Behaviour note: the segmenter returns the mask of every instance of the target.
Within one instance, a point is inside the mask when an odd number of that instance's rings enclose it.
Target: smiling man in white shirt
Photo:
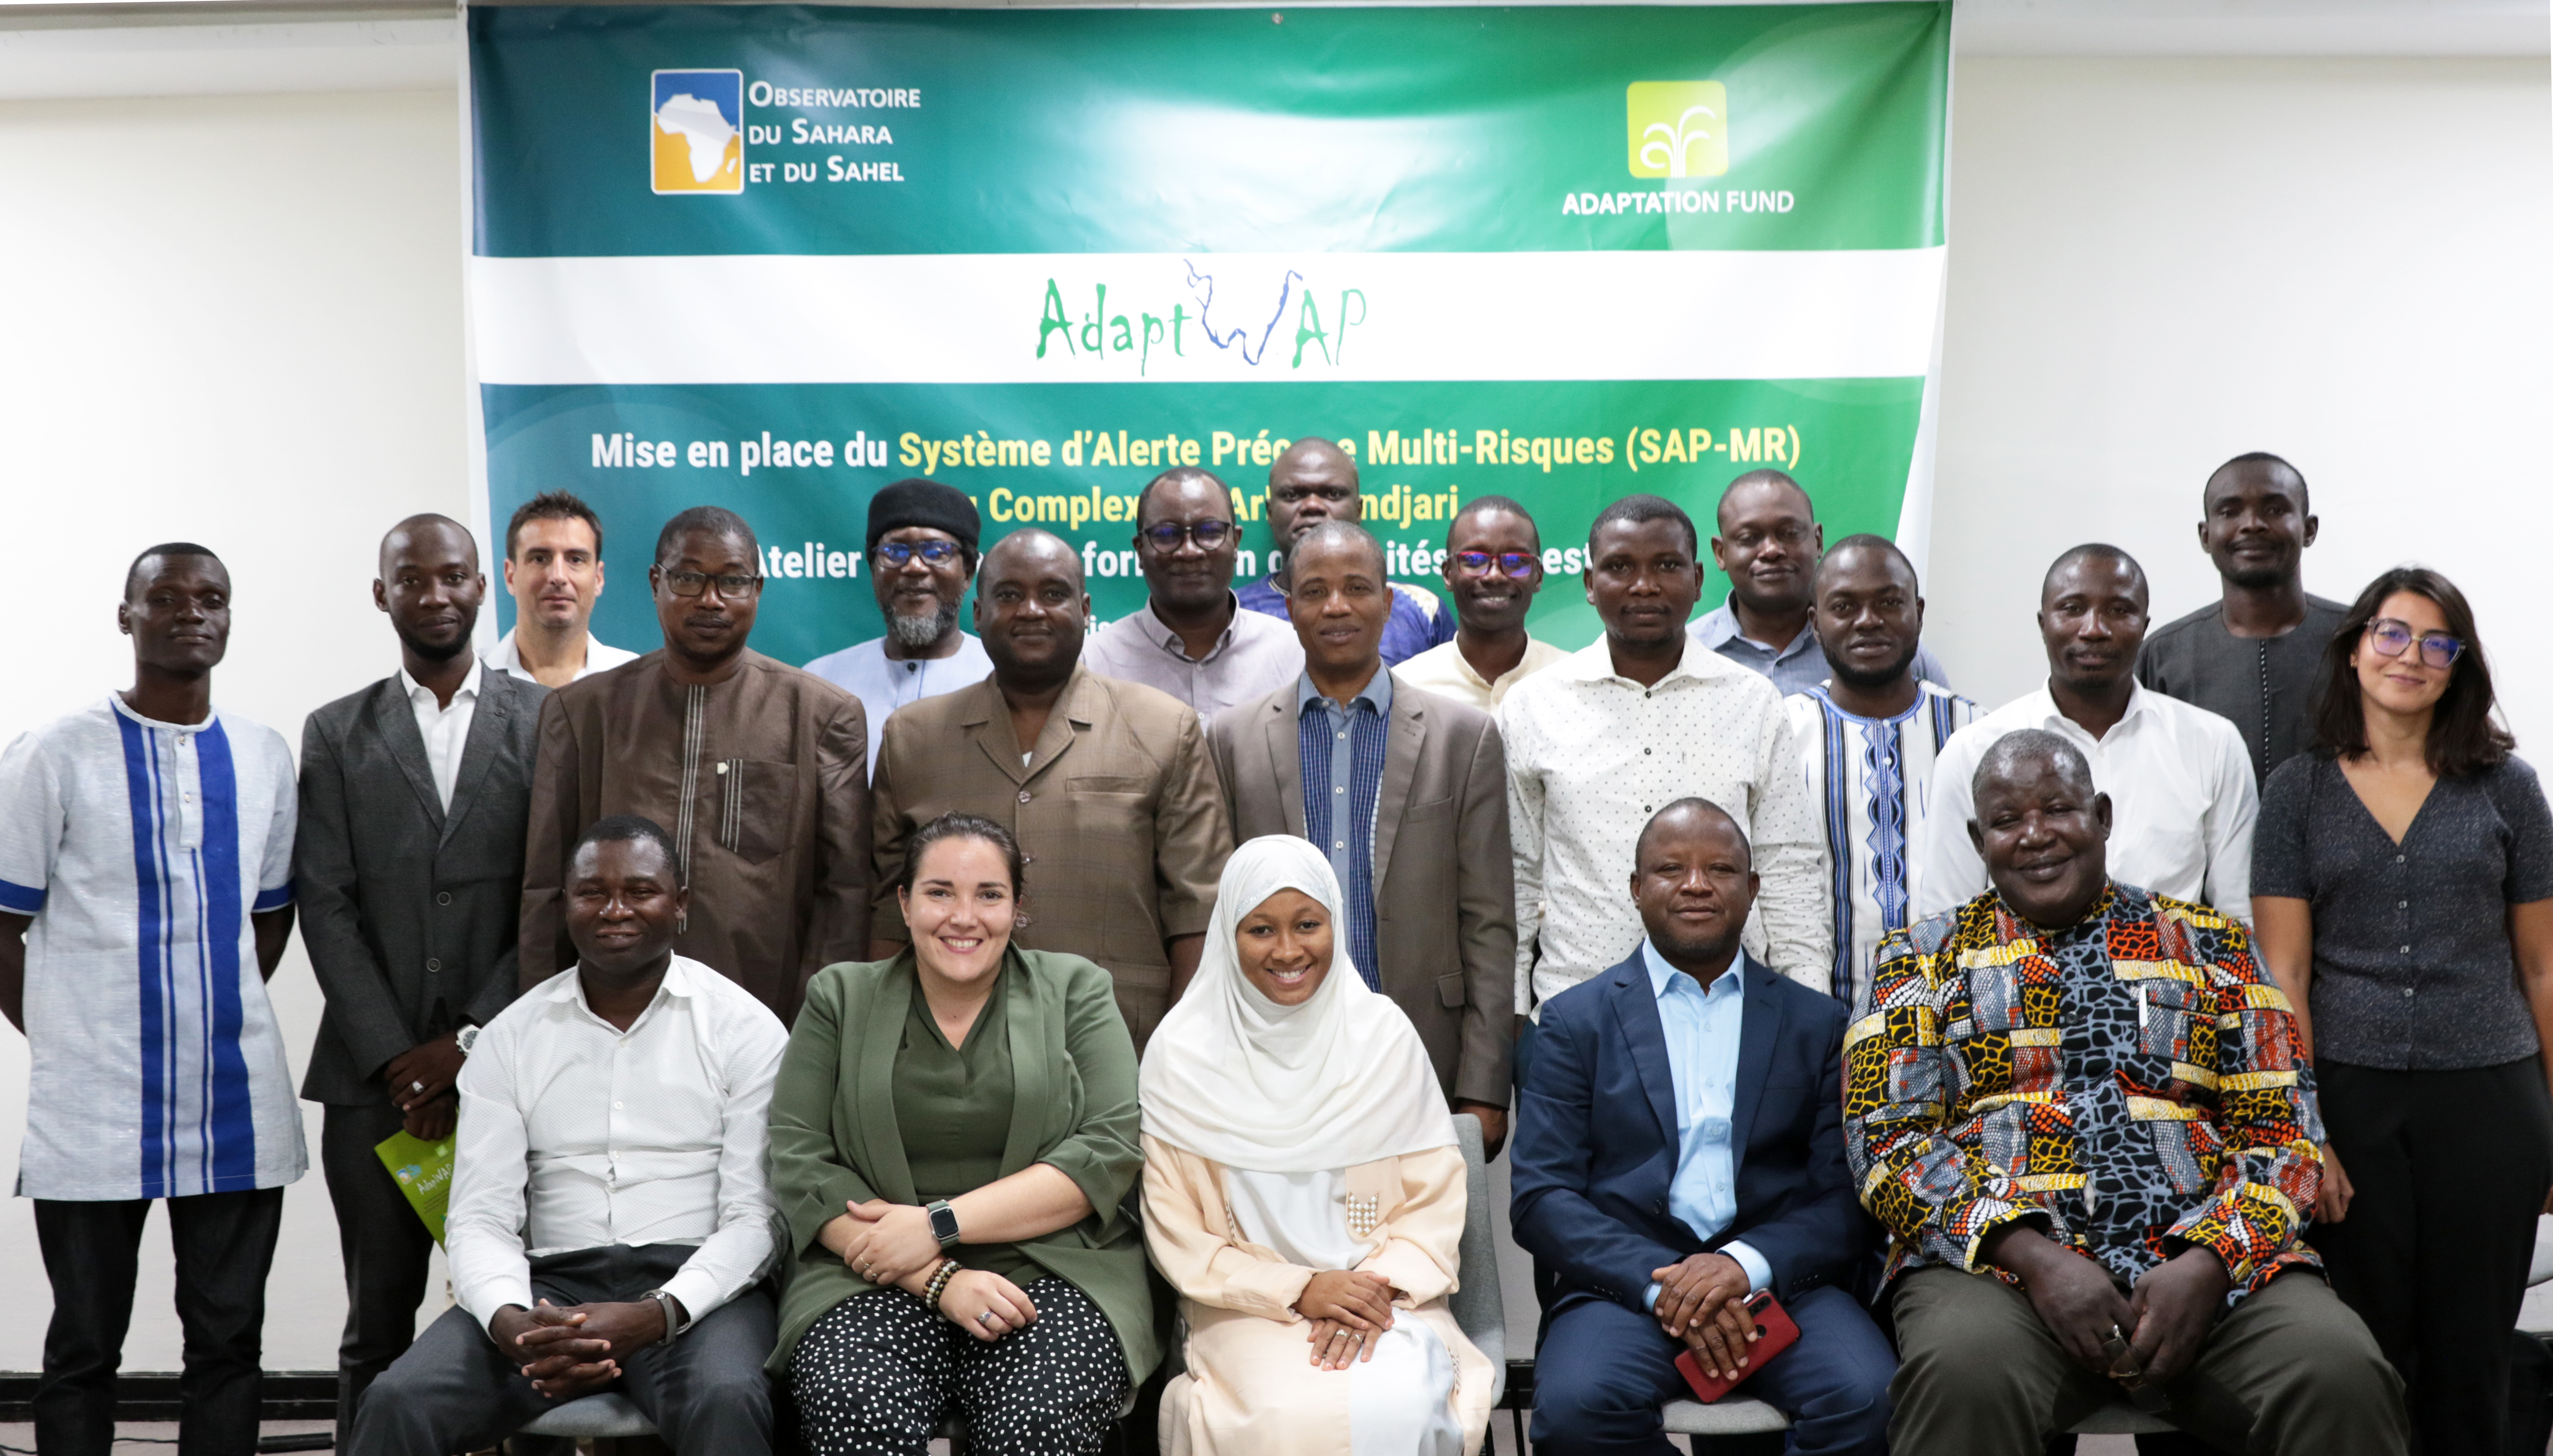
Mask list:
[[[595,823],[570,855],[566,921],[580,962],[529,990],[486,1027],[462,1071],[458,1150],[445,1236],[457,1307],[446,1312],[371,1389],[344,1449],[353,1456],[427,1456],[492,1447],[559,1401],[614,1388],[645,1413],[679,1456],[752,1456],[770,1451],[769,1356],[777,1334],[772,1299],[757,1284],[777,1254],[765,1168],[768,1102],[788,1036],[770,1010],[717,971],[671,952],[684,905],[671,839],[653,822],[625,815]]]
[[[2249,926],[2252,841],[2259,804],[2249,752],[2234,725],[2219,715],[2144,688],[2132,676],[2148,622],[2149,584],[2138,562],[2115,546],[2092,542],[2059,555],[2046,576],[2038,619],[2051,670],[2047,685],[1975,721],[1945,743],[1934,766],[1931,813],[1923,830],[1912,916],[1919,920],[1965,903],[1988,888],[1987,872],[1971,834],[1973,774],[1990,744],[2019,728],[2045,728],[2071,741],[2089,762],[2095,789],[2112,801],[2108,861],[2113,878],[2159,894],[2209,906]]]

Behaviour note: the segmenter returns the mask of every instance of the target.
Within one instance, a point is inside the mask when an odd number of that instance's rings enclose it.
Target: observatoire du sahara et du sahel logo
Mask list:
[[[741,69],[722,70],[657,70],[652,73],[650,119],[652,154],[652,188],[655,193],[740,193],[744,186],[742,109],[745,91]]]
[[[1728,170],[1727,131],[1728,109],[1725,88],[1720,81],[1647,81],[1631,83],[1627,89],[1628,166],[1631,176],[1643,178],[1675,178],[1722,175]]]

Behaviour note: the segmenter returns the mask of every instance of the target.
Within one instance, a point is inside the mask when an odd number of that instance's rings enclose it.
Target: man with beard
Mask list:
[[[266,1291],[285,1191],[307,1167],[285,1049],[265,985],[286,949],[293,920],[294,763],[279,733],[212,705],[211,676],[225,656],[232,622],[231,578],[205,546],[176,541],[148,548],[130,565],[116,620],[133,645],[134,685],[20,736],[0,757],[0,1013],[26,1036],[31,1061],[17,1194],[28,1199],[54,1302],[32,1411],[40,1451],[104,1456],[114,1442],[118,1371],[132,1311],[142,1238],[154,1201],[165,1200],[183,1342],[179,1435],[184,1451],[250,1452],[258,1439]]]
[[[294,875],[306,948],[326,1004],[301,1095],[325,1106],[321,1159],[336,1216],[349,1305],[339,1355],[338,1430],[350,1433],[365,1389],[410,1345],[434,1242],[375,1150],[397,1130],[437,1142],[454,1130],[458,1074],[480,1030],[516,995],[520,886],[543,687],[483,665],[468,650],[487,585],[472,536],[454,520],[427,513],[401,521],[383,539],[373,597],[400,643],[399,671],[313,712],[305,722]]]
[[[2323,651],[2348,613],[2344,605],[2306,594],[2301,583],[2301,555],[2319,533],[2305,482],[2295,468],[2277,456],[2255,452],[2228,461],[2208,479],[2198,539],[2221,575],[2222,599],[2151,633],[2135,669],[2141,685],[2219,714],[2235,724],[2247,746],[2257,784],[2311,741],[2314,691],[2321,675]]]
[[[2116,546],[2094,543],[2073,547],[2054,560],[2044,581],[2038,620],[2051,670],[2046,686],[1977,719],[1945,744],[1934,766],[1928,818],[1919,844],[1912,913],[1919,920],[1966,903],[1987,888],[1986,868],[1967,827],[1975,809],[1970,782],[1991,744],[2019,728],[2046,728],[2076,746],[2113,810],[2106,853],[2110,874],[2141,889],[2207,906],[2248,926],[2252,840],[2260,803],[2245,748],[2233,725],[2219,715],[2143,688],[2132,675],[2148,620],[2149,586],[2139,563]]]
[[[1823,681],[1829,665],[1816,649],[1813,574],[1824,549],[1823,531],[1806,491],[1785,471],[1766,469],[1741,474],[1726,487],[1717,509],[1718,534],[1711,543],[1715,561],[1731,582],[1726,602],[1693,621],[1689,629],[1696,640],[1771,679],[1783,695],[1807,692]],[[1916,679],[1945,685],[1946,676],[1928,650],[1919,647],[1914,672]]]
[[[1202,468],[1180,467],[1160,474],[1139,496],[1135,546],[1150,594],[1147,605],[1090,634],[1083,659],[1092,672],[1158,689],[1190,705],[1206,727],[1224,710],[1292,683],[1303,669],[1303,651],[1289,625],[1258,613],[1241,611],[1232,588],[1240,534],[1226,485]]]
[[[1978,705],[1917,675],[1924,607],[1913,565],[1893,543],[1873,534],[1849,536],[1827,552],[1816,569],[1813,625],[1831,674],[1827,683],[1785,700],[1804,745],[1807,789],[1823,808],[1835,952],[1830,995],[1851,1006],[1868,984],[1873,952],[1882,935],[1907,925],[1918,862],[1914,853],[1928,819],[1932,766],[1950,737],[1976,719]]]
[[[1503,496],[1490,496],[1471,500],[1449,525],[1442,575],[1460,622],[1454,639],[1411,657],[1395,670],[1401,679],[1422,689],[1492,713],[1517,683],[1568,656],[1567,650],[1527,634],[1524,623],[1544,579],[1538,526],[1523,505]]]
[[[1267,496],[1267,517],[1274,540],[1273,569],[1267,577],[1245,584],[1236,595],[1240,608],[1288,620],[1285,597],[1291,583],[1283,562],[1305,530],[1323,519],[1361,522],[1363,504],[1355,462],[1335,442],[1314,437],[1289,442],[1271,467]],[[1454,637],[1455,625],[1433,594],[1413,586],[1393,584],[1391,615],[1383,640],[1382,655],[1386,665],[1395,665]]]
[[[979,640],[958,628],[959,611],[978,561],[979,517],[973,502],[953,487],[918,477],[887,485],[872,498],[868,509],[866,550],[874,595],[887,630],[883,635],[807,662],[806,670],[851,693],[861,701],[867,722],[867,763],[874,776],[880,737],[887,720],[899,707],[980,681],[992,668]]]
[[[1098,675],[1080,661],[1089,609],[1079,555],[1044,529],[1026,528],[1004,537],[985,555],[974,615],[994,669],[987,680],[900,711],[888,724],[874,785],[876,929],[867,959],[885,959],[904,952],[909,935],[892,887],[902,879],[906,843],[919,828],[951,811],[982,815],[1010,831],[1032,864],[1016,945],[1082,955],[1111,970],[1119,1009],[1139,1051],[1195,970],[1233,835],[1197,716],[1186,706],[1151,688]]]
[[[636,814],[671,828],[678,874],[692,897],[677,923],[676,950],[735,980],[788,1023],[810,976],[825,964],[859,958],[867,938],[869,830],[865,725],[861,703],[837,687],[747,648],[763,583],[759,543],[745,519],[721,506],[696,506],[674,515],[661,530],[648,578],[665,645],[631,664],[561,688],[543,705],[522,889],[519,982],[528,989],[574,961],[563,921],[569,853],[589,826],[608,817]]]

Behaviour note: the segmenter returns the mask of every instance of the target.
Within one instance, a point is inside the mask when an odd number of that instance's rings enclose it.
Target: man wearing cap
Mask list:
[[[869,502],[866,552],[885,634],[808,661],[806,670],[859,697],[867,715],[868,762],[873,775],[885,721],[899,707],[981,681],[992,669],[980,640],[959,629],[959,611],[978,562],[979,518],[974,503],[962,492],[937,481],[914,477],[883,488]]]

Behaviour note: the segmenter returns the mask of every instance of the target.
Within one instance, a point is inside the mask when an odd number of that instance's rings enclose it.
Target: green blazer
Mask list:
[[[1161,1353],[1134,1196],[1141,1176],[1137,1056],[1118,1011],[1110,972],[1081,956],[1014,948],[1007,954],[1004,989],[1015,1093],[1002,1176],[1042,1162],[1053,1164],[1080,1185],[1094,1211],[1073,1226],[1015,1245],[1021,1254],[1089,1296],[1111,1322],[1137,1386],[1153,1371]],[[779,1312],[779,1340],[767,1368],[782,1373],[799,1338],[841,1299],[873,1289],[819,1241],[819,1232],[851,1201],[919,1202],[893,1107],[893,1068],[917,984],[910,949],[891,961],[833,963],[813,976],[778,1074],[769,1113],[772,1187],[795,1251]]]

